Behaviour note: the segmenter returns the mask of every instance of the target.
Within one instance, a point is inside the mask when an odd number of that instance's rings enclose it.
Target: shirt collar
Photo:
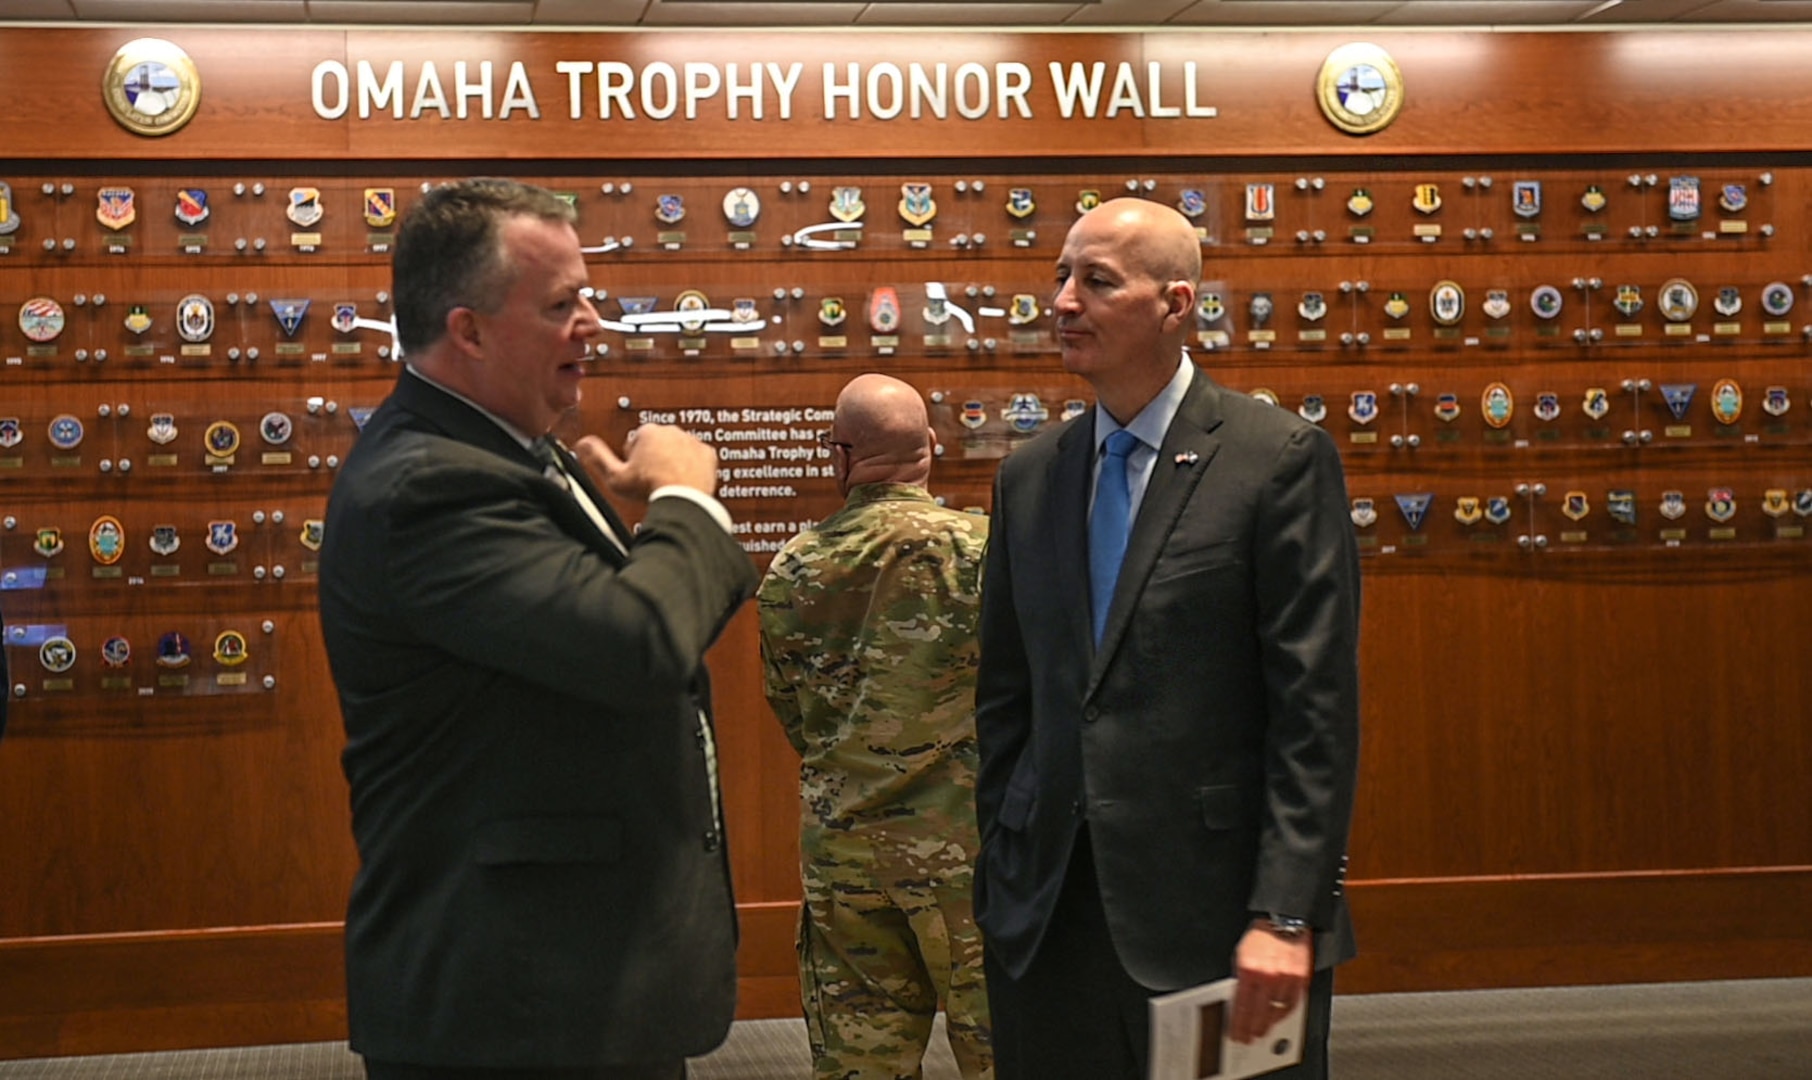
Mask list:
[[[532,451],[536,440],[532,437],[524,434],[516,427],[498,415],[464,395],[452,389],[410,364],[406,362],[405,367],[412,375],[470,407],[491,421],[518,443],[526,450]]]
[[[1163,389],[1124,427],[1135,435],[1146,446],[1155,449],[1161,445],[1171,423],[1179,409],[1193,378],[1194,368],[1186,350],[1180,357],[1176,371]],[[1108,436],[1122,427],[1098,401],[1095,407],[1095,449],[1098,456]]]

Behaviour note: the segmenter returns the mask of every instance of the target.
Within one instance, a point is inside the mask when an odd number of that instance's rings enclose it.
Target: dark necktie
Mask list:
[[[570,483],[563,457],[562,449],[551,435],[545,435],[532,441],[530,447],[531,451],[549,472],[549,477],[564,485]]]
[[[1109,435],[1105,442],[1105,453],[1099,472],[1089,526],[1089,563],[1094,641],[1100,644],[1127,543],[1130,525],[1130,491],[1127,474],[1129,454],[1142,443],[1129,431],[1122,429]]]
[[[573,477],[567,462],[568,452],[551,436],[543,436],[531,442],[530,451],[543,463],[545,474],[568,492],[597,528],[620,551],[628,551],[624,540],[608,522],[597,505]]]

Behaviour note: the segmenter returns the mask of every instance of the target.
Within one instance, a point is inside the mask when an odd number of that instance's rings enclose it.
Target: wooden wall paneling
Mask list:
[[[0,798],[23,829],[7,843],[7,860],[31,886],[2,906],[4,987],[30,988],[31,1002],[7,1010],[8,1054],[181,1045],[343,1031],[337,942],[299,967],[283,926],[337,919],[352,872],[336,713],[313,612],[312,555],[301,543],[302,522],[320,517],[332,469],[306,460],[343,455],[353,436],[306,409],[311,388],[338,397],[326,376],[348,365],[331,351],[330,298],[348,295],[347,267],[325,261],[297,265],[276,177],[156,168],[122,176],[117,165],[7,178],[24,197],[4,288],[9,316],[29,294],[56,297],[69,315],[65,332],[47,348],[33,348],[10,317],[1,346],[11,387],[4,413],[20,415],[26,437],[6,478],[5,511],[16,523],[0,537],[0,562],[8,572],[41,568],[64,571],[42,589],[6,592],[9,622],[64,624],[80,652],[69,690],[52,689],[32,647],[8,649],[27,696],[16,701],[0,767]],[[117,578],[95,578],[86,540],[90,521],[103,512],[119,517],[127,539]],[[186,350],[174,332],[177,299],[193,291],[211,297],[218,321],[211,341]],[[139,220],[117,233],[94,222],[95,189],[123,182],[135,187]],[[202,245],[171,214],[176,186],[207,186],[213,205]],[[294,355],[285,352],[269,298],[313,297]],[[243,442],[230,467],[210,468],[202,434],[216,419],[235,423]],[[52,451],[43,428],[61,412],[81,417],[88,434],[73,453]],[[193,659],[181,670],[156,665],[160,638],[174,631],[186,636]],[[213,658],[217,635],[229,629],[246,635],[249,659],[231,668]],[[275,409],[290,414],[296,431],[281,447],[259,438],[260,418]],[[124,669],[104,669],[96,659],[104,639],[117,633],[132,642],[132,658]],[[68,550],[48,561],[30,550],[37,526],[61,525]],[[210,520],[234,521],[240,546],[223,556],[204,548]],[[183,545],[170,557],[155,556],[146,544],[153,526],[175,524]],[[312,1000],[299,973],[306,967],[332,975],[332,999]],[[177,440],[160,446],[146,432],[158,412],[175,417]],[[140,336],[124,328],[125,315],[142,303],[153,324]],[[113,974],[102,989],[87,982],[97,962]],[[277,927],[222,936],[215,927]]]
[[[1812,960],[1729,913],[1789,904],[1812,861],[1812,834],[1792,798],[1812,777],[1796,631],[1803,620],[1804,516],[1763,512],[1764,490],[1808,490],[1804,168],[1776,151],[1800,108],[1751,79],[1784,63],[1776,38],[1719,33],[1721,91],[1705,90],[1704,45],[1667,35],[1391,34],[1412,98],[1396,126],[1362,141],[1335,134],[1309,105],[1303,77],[1337,41],[1330,35],[970,35],[947,60],[1106,63],[1160,61],[1163,100],[1182,101],[1181,62],[1197,60],[1216,120],[726,123],[707,100],[698,121],[571,121],[559,92],[541,94],[541,121],[321,121],[306,102],[315,59],[405,58],[410,93],[423,58],[450,65],[523,58],[536,72],[567,56],[676,64],[802,56],[813,95],[823,62],[911,62],[931,39],[916,35],[500,35],[286,32],[284,59],[255,79],[216,58],[242,32],[180,31],[208,80],[203,115],[182,135],[155,142],[124,137],[70,89],[59,143],[13,142],[28,171],[9,176],[24,220],[0,257],[0,308],[50,294],[69,309],[69,327],[49,349],[30,349],[13,318],[0,319],[5,405],[33,441],[0,456],[1,571],[45,565],[30,547],[39,518],[65,528],[64,579],[0,595],[11,621],[64,622],[84,652],[123,627],[142,666],[167,628],[189,626],[200,677],[219,629],[271,619],[271,641],[250,640],[274,691],[181,695],[160,686],[119,703],[82,667],[70,691],[45,691],[34,649],[8,649],[30,685],[0,755],[0,811],[36,827],[0,837],[0,853],[33,887],[0,895],[0,1051],[25,1055],[339,1036],[339,918],[352,870],[337,709],[321,646],[300,522],[319,513],[362,410],[380,403],[397,374],[379,330],[333,331],[333,303],[387,319],[387,231],[360,220],[366,187],[392,187],[400,211],[439,177],[501,171],[572,193],[586,243],[633,243],[588,257],[609,318],[622,297],[753,299],[763,322],[738,335],[609,334],[571,428],[619,441],[635,422],[669,415],[730,450],[772,450],[765,462],[725,454],[726,470],[800,461],[843,380],[865,369],[898,373],[926,393],[943,449],[931,486],[954,506],[986,506],[994,465],[1020,438],[1012,405],[1034,394],[1053,422],[1087,387],[1061,371],[1045,317],[1026,329],[987,315],[970,335],[924,323],[928,281],[971,311],[1028,292],[1048,304],[1053,263],[1081,194],[1206,195],[1204,279],[1228,307],[1196,357],[1232,389],[1269,389],[1287,409],[1320,394],[1355,496],[1375,499],[1377,522],[1359,528],[1366,577],[1364,743],[1351,884],[1365,954],[1342,978],[1345,991],[1804,973]],[[735,617],[711,655],[743,936],[743,1015],[792,1015],[798,765],[762,700],[753,609]],[[793,485],[794,494],[725,493],[758,565],[787,533],[839,505],[831,479],[757,473],[726,486]],[[855,250],[810,252],[780,240],[824,220],[836,186],[860,187],[869,210]],[[114,32],[32,32],[48,87],[111,56]],[[121,579],[93,578],[86,528],[102,512],[117,512],[129,536]],[[184,353],[172,330],[176,301],[195,290],[213,299],[220,323],[208,348]],[[96,189],[126,183],[141,201],[128,246],[93,220]],[[223,516],[243,529],[236,575],[209,575],[198,529]],[[940,211],[920,249],[895,208],[907,181],[932,182]],[[1673,276],[1694,282],[1701,303],[1687,334],[1668,334],[1657,292]],[[896,343],[879,345],[865,323],[868,295],[895,286],[904,314]],[[245,447],[224,473],[206,463],[199,434],[218,418],[238,424]],[[177,576],[155,577],[146,530],[173,521],[185,537]],[[1668,181],[1699,176],[1705,214],[1679,229],[1667,220]],[[744,183],[764,204],[746,239],[722,217],[722,193]],[[1468,310],[1455,328],[1435,325],[1428,290],[1444,278],[1464,287]],[[80,454],[51,455],[42,429],[63,411],[89,426]],[[293,186],[319,187],[327,216],[305,231],[282,215]],[[169,212],[184,186],[210,190],[214,216],[197,228]],[[1710,415],[1712,382],[1741,382],[1745,414],[1726,426]],[[1454,519],[1460,496],[1507,498],[1503,525]],[[1501,380],[1517,403],[1503,430],[1481,421],[1480,393]],[[257,421],[278,409],[295,423],[283,450],[259,442]],[[277,327],[271,299],[312,301],[294,339]],[[1688,422],[1670,416],[1660,384],[1698,383]],[[1778,280],[1796,299],[1786,317],[1760,317],[1760,289]],[[1735,489],[1738,515],[1722,526],[1703,514],[1706,491]],[[173,413],[183,435],[164,452],[144,432],[152,413]],[[1539,218],[1512,213],[1516,182],[1543,183]],[[1247,218],[1247,184],[1271,183],[1274,219]],[[1729,321],[1709,314],[1719,287],[1740,287],[1746,307]],[[1562,291],[1560,316],[1539,319],[1528,296],[1544,283]],[[1618,284],[1640,284],[1646,308],[1630,319],[1611,305]],[[1637,524],[1612,523],[1605,496],[1635,491]],[[1380,415],[1363,425],[1345,415],[1354,391],[1376,394]],[[1022,221],[1005,211],[1011,188],[1033,188],[1038,210]],[[1410,206],[1416,183],[1437,183],[1444,203],[1431,215]],[[1579,407],[1589,386],[1609,389],[1610,414],[1594,421]],[[1433,496],[1418,528],[1397,510],[1397,494]],[[1759,409],[1768,386],[1786,386],[1794,407],[1777,417]],[[1688,513],[1672,523],[1657,508],[1663,491],[1684,491]],[[155,318],[142,339],[120,325],[135,302]],[[1744,210],[1716,208],[1723,183],[1746,184]],[[683,222],[655,219],[662,194],[685,198]],[[1657,140],[1652,115],[1699,117]],[[817,318],[830,296],[849,308],[840,328]],[[1324,294],[1321,320],[1296,312],[1307,291]],[[1263,327],[1249,313],[1259,292],[1277,307]],[[1579,522],[1562,512],[1574,489],[1591,503]],[[1596,182],[1609,202],[1594,214],[1578,198]],[[1359,187],[1376,202],[1364,218],[1345,205]],[[1533,415],[1543,391],[1562,406],[1551,422]],[[1511,304],[1501,319],[1482,307],[1496,288]],[[1393,291],[1410,305],[1401,321],[1383,314]],[[1503,78],[1527,88],[1507,109]]]
[[[1477,555],[1483,564],[1463,571],[1392,565],[1387,575],[1376,556],[1368,560],[1361,658],[1364,662],[1361,777],[1353,831],[1352,860],[1356,880],[1476,875],[1501,864],[1506,843],[1514,844],[1527,822],[1501,789],[1499,775],[1516,716],[1533,688],[1519,677],[1528,645],[1521,632],[1526,558],[1501,543]],[[1400,546],[1405,534],[1390,494],[1393,485],[1349,481],[1354,494],[1376,493],[1380,524],[1372,527]]]
[[[1635,569],[1631,579],[1584,587],[1577,581],[1544,583],[1540,594],[1556,620],[1597,642],[1584,665],[1566,654],[1557,633],[1540,641],[1536,656],[1557,694],[1578,704],[1573,721],[1547,725],[1571,750],[1558,775],[1573,780],[1579,865],[1616,870],[1793,865],[1808,840],[1805,816],[1786,809],[1794,800],[1762,777],[1794,783],[1808,775],[1801,709],[1783,702],[1778,689],[1800,682],[1777,643],[1787,630],[1786,613],[1761,595],[1790,599],[1804,591],[1798,575],[1785,565],[1743,564],[1747,551],[1719,558],[1720,566],[1695,568],[1699,588],[1677,589],[1666,571]],[[1764,519],[1754,512],[1740,519],[1739,535]],[[1735,584],[1743,579],[1767,583],[1760,591]],[[1706,630],[1715,634],[1716,648],[1708,648]]]
[[[755,612],[752,605],[734,619],[710,654],[711,670],[717,683],[739,691],[721,693],[714,702],[724,780],[723,787],[727,820],[735,822],[730,848],[740,911],[746,913],[751,905],[776,904],[792,909],[800,897],[798,850],[799,808],[797,789],[798,759],[761,697],[761,677]],[[744,939],[750,952],[739,954],[739,970],[750,972],[751,956],[784,951],[780,946],[791,940],[791,927],[769,928],[776,937],[764,939],[762,930],[745,923]],[[791,966],[780,968],[778,973],[791,974]]]
[[[503,34],[283,29],[286,47],[273,55],[259,45],[264,31],[177,27],[160,31],[186,48],[204,74],[203,108],[180,136],[180,154],[221,158],[368,159],[469,157],[508,160],[554,158],[732,159],[780,154],[823,157],[965,156],[980,149],[1015,157],[1157,154],[1303,155],[1354,152],[1352,142],[1317,116],[1309,90],[1324,57],[1348,38],[1327,32],[1084,34],[839,34],[803,31],[674,35],[608,34]],[[1667,148],[1713,152],[1793,151],[1805,121],[1805,102],[1793,95],[1797,43],[1770,31],[1718,30],[1714,39],[1661,32],[1555,33],[1388,32],[1370,36],[1395,57],[1413,97],[1396,124],[1367,138],[1364,154],[1451,155],[1456,131],[1466,133],[1467,151],[1485,154],[1544,153],[1578,144],[1600,154],[1653,154],[1652,116],[1671,116]],[[142,143],[111,124],[89,88],[117,47],[153,28],[37,29],[3,45],[10,61],[43,66],[20,105],[34,115],[64,116],[85,138],[74,145],[51,126],[22,132],[14,152],[23,157],[96,159],[146,156]],[[865,100],[870,70],[893,63],[908,80],[914,62],[932,70],[946,62],[953,84],[963,64],[980,64],[991,88],[987,114],[967,120],[950,105],[944,119],[907,123],[865,115],[825,118],[824,64],[844,76],[857,63]],[[753,61],[800,66],[792,120],[779,120],[779,94],[766,92],[761,120],[746,100],[733,121],[721,86],[727,63],[741,63],[739,83]],[[348,73],[350,116],[358,117],[360,61],[383,83],[398,63],[397,94],[364,119],[337,115],[337,84],[324,84],[325,119],[313,106],[317,64],[335,62]],[[1063,120],[1048,69],[1103,66],[1094,117]],[[626,64],[638,81],[629,98],[638,118],[603,117],[596,96],[598,63]],[[1023,63],[1032,80],[1027,117],[1000,114],[997,63]],[[450,116],[414,117],[424,62],[433,59]],[[682,101],[672,103],[658,74],[652,105],[671,119],[650,119],[639,85],[651,63],[669,64]],[[525,102],[500,119],[517,61],[534,94],[540,117],[531,119]],[[478,83],[482,63],[492,64],[490,94],[461,95],[456,64]],[[1215,117],[1186,116],[1185,63],[1196,65],[1197,108],[1215,108]],[[695,118],[683,119],[687,63],[698,65]],[[577,117],[569,77],[554,65],[580,66]],[[1128,67],[1120,108],[1112,109],[1122,63]],[[208,97],[209,86],[234,90],[229,98]],[[1160,65],[1158,94],[1151,92],[1152,63]],[[707,96],[710,71],[721,91]],[[401,100],[404,119],[388,113]]]
[[[9,765],[25,770],[6,790],[18,821],[37,824],[17,839],[10,863],[42,872],[24,874],[33,884],[3,915],[8,936],[214,926],[320,917],[319,903],[334,905],[347,873],[323,873],[345,859],[297,858],[302,851],[343,851],[344,799],[335,782],[338,732],[307,722],[325,703],[307,688],[320,665],[310,587],[298,580],[254,579],[252,564],[277,566],[292,538],[252,525],[247,506],[270,506],[264,499],[225,501],[189,498],[153,508],[122,500],[106,507],[121,512],[127,540],[123,580],[88,583],[87,514],[66,528],[67,551],[51,560],[11,557],[26,542],[8,539],[8,569],[39,563],[67,575],[40,590],[7,594],[11,625],[62,624],[79,651],[78,666],[62,680],[39,669],[35,649],[13,649],[15,680],[28,690],[14,705],[8,740]],[[246,528],[237,550],[222,557],[202,549],[207,520],[231,517]],[[178,521],[185,545],[171,558],[154,558],[144,545],[152,522]],[[173,632],[185,636],[193,659],[179,669],[158,664],[160,639]],[[56,519],[60,504],[17,499],[7,508],[30,526]],[[235,630],[249,645],[245,662],[231,666],[215,660],[217,636]],[[131,642],[131,660],[121,668],[104,667],[97,658],[104,640],[118,634]],[[268,675],[283,694],[259,685]]]
[[[141,25],[98,28],[37,28],[10,31],[0,45],[8,69],[33,73],[20,85],[20,116],[57,117],[56,123],[18,125],[9,152],[17,159],[128,161],[175,156],[191,161],[222,161],[282,157],[335,160],[345,157],[349,148],[346,130],[318,121],[309,101],[310,71],[319,59],[345,59],[346,35],[341,31],[307,29],[155,27]],[[181,132],[153,141],[130,133],[112,121],[95,86],[115,53],[128,42],[149,35],[175,40],[194,61],[202,78],[202,103],[193,120]],[[282,47],[272,48],[272,33],[281,34]]]
[[[1487,876],[1494,872],[1580,873],[1686,867],[1795,865],[1805,849],[1804,815],[1784,808],[1781,787],[1754,782],[1765,775],[1796,785],[1808,768],[1796,674],[1779,637],[1798,588],[1795,563],[1732,550],[1730,571],[1644,571],[1640,552],[1581,549],[1525,558],[1524,569],[1487,557],[1461,571],[1368,564],[1368,606],[1385,625],[1367,640],[1367,730],[1354,859],[1365,880]],[[1370,662],[1378,650],[1419,659],[1412,665]],[[1780,602],[1759,603],[1744,581],[1761,581]],[[1575,525],[1545,509],[1541,530]],[[1655,517],[1645,495],[1641,513]],[[1423,528],[1455,526],[1440,519]]]
[[[1340,991],[1356,993],[1401,991],[1433,984],[1459,988],[1560,985],[1761,977],[1802,969],[1809,958],[1803,934],[1758,932],[1744,923],[1752,905],[1803,904],[1811,880],[1804,865],[1773,869],[1375,881],[1351,886],[1351,903],[1363,940],[1359,958],[1339,971]]]
[[[738,954],[739,983],[738,994],[738,1015],[744,1017],[791,1017],[799,1014],[800,1004],[797,975],[797,953],[793,943],[800,913],[796,900],[764,903],[739,903],[739,917],[743,935]]]
[[[1791,94],[1778,79],[1787,76],[1792,46],[1764,32],[1746,31],[1721,35],[1715,48],[1701,38],[1671,34],[1428,31],[1366,34],[1364,39],[1387,49],[1398,65],[1413,101],[1390,127],[1367,137],[1363,153],[1380,155],[1539,154],[1576,146],[1597,153],[1655,153],[1657,138],[1643,129],[1658,109],[1681,120],[1663,140],[1667,147],[1711,150],[1792,149],[1797,139],[1780,109],[1790,109]],[[1352,37],[1318,33],[1256,32],[1221,36],[1211,51],[1189,35],[1147,34],[1142,37],[1145,58],[1172,62],[1194,57],[1213,74],[1211,97],[1221,113],[1203,133],[1229,152],[1292,156],[1334,145],[1308,92],[1280,94],[1274,81],[1283,70],[1313,76],[1329,52]],[[1185,137],[1153,143],[1152,151],[1199,152]],[[1742,56],[1744,94],[1731,94],[1731,55]]]
[[[346,1025],[341,925],[329,923],[132,934],[11,938],[0,942],[0,1049],[11,1058],[343,1039]]]

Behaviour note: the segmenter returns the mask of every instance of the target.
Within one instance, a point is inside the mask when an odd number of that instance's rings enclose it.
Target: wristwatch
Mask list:
[[[1275,913],[1267,913],[1264,917],[1264,923],[1268,931],[1281,940],[1296,941],[1308,938],[1311,933],[1311,928],[1306,920],[1297,917]]]

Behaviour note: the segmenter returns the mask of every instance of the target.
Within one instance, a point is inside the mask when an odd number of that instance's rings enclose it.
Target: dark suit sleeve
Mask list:
[[[993,512],[982,577],[982,598],[979,628],[980,654],[976,692],[976,725],[980,759],[976,788],[977,812],[984,848],[997,820],[1011,780],[1028,747],[1031,728],[1031,675],[1014,599],[1009,538],[1011,534],[1005,478],[1009,470],[1004,464],[995,477]]]
[[[1359,569],[1339,455],[1328,436],[1318,428],[1303,428],[1286,440],[1258,509],[1255,567],[1259,639],[1267,699],[1265,821],[1250,908],[1305,917],[1324,928],[1334,913],[1333,896],[1345,851],[1355,788],[1358,745],[1358,691]]]
[[[396,614],[418,638],[483,667],[503,669],[551,689],[621,709],[669,702],[692,682],[706,650],[739,604],[752,593],[756,575],[741,547],[698,505],[678,497],[653,501],[621,567],[558,527],[540,501],[529,475],[425,458],[398,472],[389,498],[376,504],[385,535],[372,541],[387,559],[384,569]]]

